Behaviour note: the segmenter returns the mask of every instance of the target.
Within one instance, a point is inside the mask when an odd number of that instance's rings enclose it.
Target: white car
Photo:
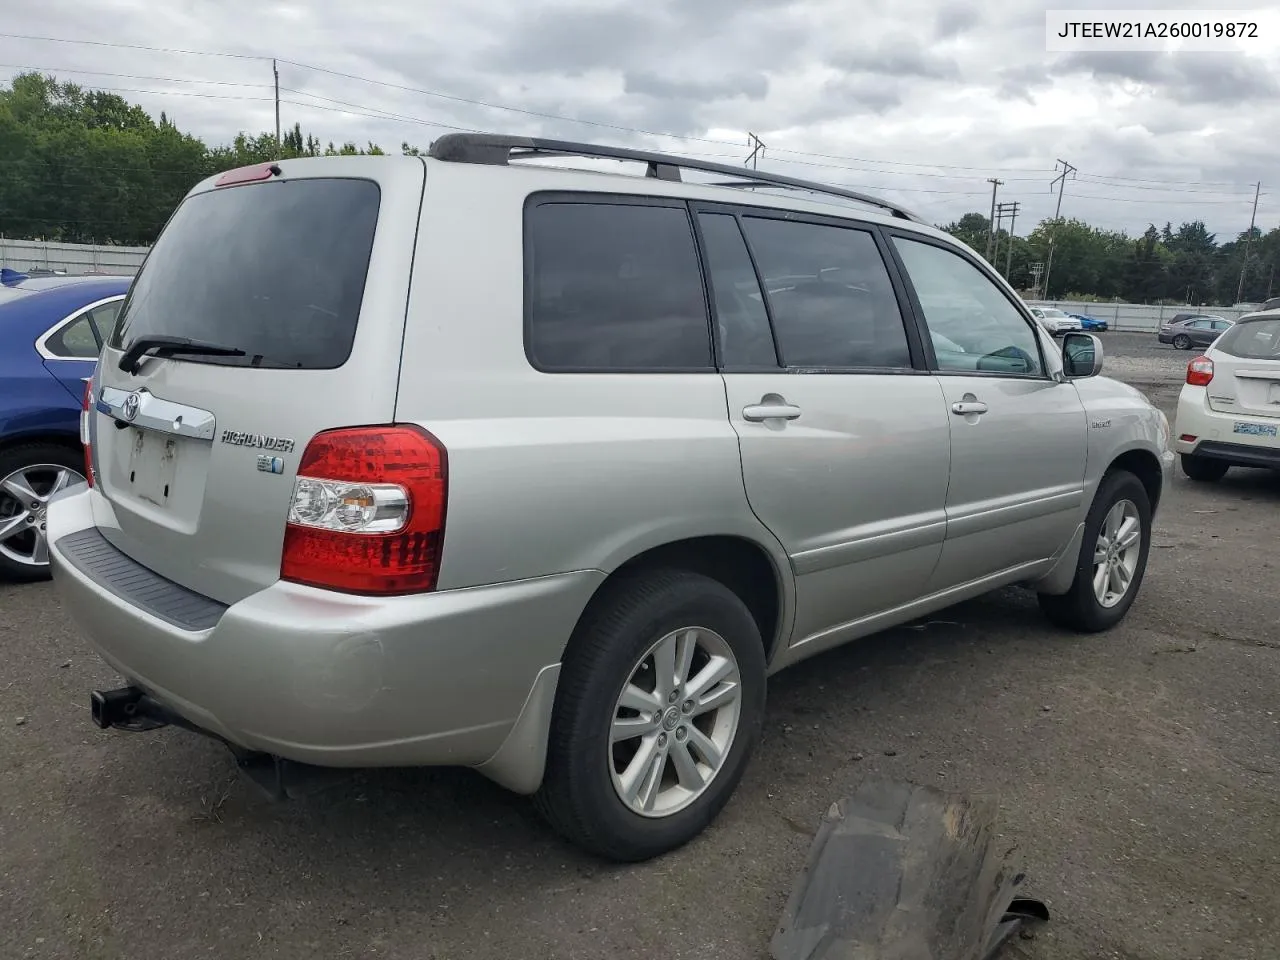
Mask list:
[[[1187,366],[1186,381],[1180,395],[1174,429],[1174,448],[1180,455],[1183,472],[1192,480],[1208,482],[1220,480],[1233,465],[1280,469],[1280,309],[1243,316]]]
[[[1061,310],[1054,308],[1031,306],[1030,311],[1047,331],[1054,336],[1071,331],[1080,331],[1084,328],[1082,322],[1077,318],[1069,315]]]

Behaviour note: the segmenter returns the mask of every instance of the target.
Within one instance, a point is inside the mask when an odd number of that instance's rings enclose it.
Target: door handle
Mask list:
[[[982,402],[974,400],[966,400],[953,403],[951,409],[954,414],[959,415],[981,414],[987,412],[988,408],[986,404]]]
[[[743,407],[742,415],[745,420],[753,422],[759,422],[771,419],[795,420],[800,416],[802,411],[799,407],[780,401],[775,402],[754,404]]]

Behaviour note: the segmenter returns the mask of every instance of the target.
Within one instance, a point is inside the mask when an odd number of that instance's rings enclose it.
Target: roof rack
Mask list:
[[[731,165],[653,152],[556,140],[488,134],[450,133],[439,138],[430,145],[428,155],[436,160],[487,165],[506,165],[510,160],[542,155],[575,156],[640,162],[647,165],[646,177],[681,182],[680,169],[696,170],[734,177],[734,182],[715,185],[736,187],[759,186],[784,187],[852,200],[886,210],[896,217],[928,226],[928,221],[900,205],[857,191],[753,169],[747,170]]]

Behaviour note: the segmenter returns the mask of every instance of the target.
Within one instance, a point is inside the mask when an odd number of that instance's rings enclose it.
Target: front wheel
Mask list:
[[[1227,462],[1198,456],[1191,454],[1181,454],[1180,459],[1180,464],[1185,475],[1193,481],[1209,483],[1216,482],[1222,479],[1231,467]]]
[[[1190,348],[1191,344],[1190,338],[1184,334],[1180,334],[1175,336],[1172,342],[1177,349],[1186,350]]]
[[[1083,540],[1074,581],[1069,591],[1062,595],[1038,595],[1042,612],[1056,625],[1080,632],[1101,632],[1112,628],[1123,619],[1138,593],[1147,565],[1152,523],[1150,501],[1145,488],[1137,477],[1126,471],[1117,471],[1104,477],[1085,523]]]
[[[700,833],[724,807],[740,780],[759,735],[765,703],[765,657],[759,627],[740,598],[717,580],[684,571],[658,571],[627,577],[605,587],[577,629],[564,659],[548,743],[546,774],[534,803],[560,835],[597,856],[626,863],[648,859],[679,847]]]

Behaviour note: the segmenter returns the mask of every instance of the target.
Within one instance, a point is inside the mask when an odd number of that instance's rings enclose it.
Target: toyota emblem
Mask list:
[[[125,398],[122,407],[122,413],[125,419],[132,422],[138,414],[140,406],[140,400],[137,393],[132,393]]]

